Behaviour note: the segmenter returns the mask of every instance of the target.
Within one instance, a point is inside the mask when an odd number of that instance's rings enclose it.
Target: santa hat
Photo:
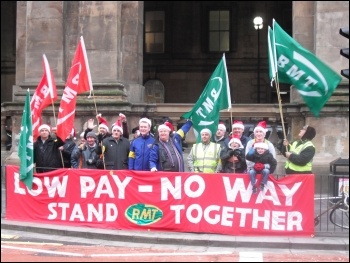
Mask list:
[[[219,123],[218,125],[218,129],[223,130],[226,132],[226,125],[225,127],[224,123]]]
[[[107,130],[108,133],[109,131],[108,124],[106,120],[100,116],[102,115],[100,113],[98,116],[99,126],[100,129],[101,127]]]
[[[158,126],[158,131],[161,131],[159,130],[164,129],[170,132],[172,130],[169,128],[170,127],[164,124],[162,124]]]
[[[229,142],[229,147],[232,148],[234,147],[232,146],[230,145],[234,143],[235,143],[239,144],[239,148],[244,148],[241,142],[239,135],[234,135],[230,141]]]
[[[117,123],[113,124],[112,128],[112,132],[116,131],[114,130],[118,130],[122,133],[120,134],[123,134],[123,128],[117,124],[115,124]]]
[[[115,123],[112,124],[112,130],[114,126],[114,125],[118,125],[118,126],[122,127],[122,120],[125,119],[126,121],[126,116],[124,114],[120,113],[119,114],[118,118]]]
[[[174,127],[173,127],[172,123],[171,123],[168,121],[167,121],[163,124],[166,125],[168,128],[169,126],[170,131],[173,132],[174,131]]]
[[[244,130],[244,126],[242,121],[236,121],[238,120],[234,121],[233,126],[232,124],[232,129],[236,128],[240,128],[240,129]]]
[[[265,135],[267,131],[266,127],[266,123],[265,121],[261,121],[261,123],[260,121],[254,129],[254,133],[259,130],[263,132],[264,134]]]
[[[211,137],[212,136],[212,132],[207,128],[205,128],[201,130],[200,134],[204,133],[208,133],[210,136]]]
[[[51,131],[51,130],[50,126],[46,124],[43,124],[39,126],[38,130],[39,132],[43,129],[47,129],[50,133]]]
[[[262,148],[268,150],[268,146],[267,143],[261,142],[256,143],[254,145],[254,149],[258,148]]]
[[[139,122],[139,126],[142,122],[146,122],[151,128],[151,120],[147,118],[141,118]]]

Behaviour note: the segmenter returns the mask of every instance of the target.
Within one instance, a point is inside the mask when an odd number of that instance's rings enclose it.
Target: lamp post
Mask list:
[[[257,102],[260,103],[260,31],[263,27],[263,19],[259,16],[257,17],[255,17],[253,21],[254,25],[254,28],[257,30],[258,34],[258,53],[257,70]]]

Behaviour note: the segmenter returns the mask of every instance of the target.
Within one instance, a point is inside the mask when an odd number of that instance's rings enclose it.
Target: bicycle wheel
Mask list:
[[[345,229],[349,229],[349,214],[348,210],[346,213],[343,209],[342,211],[342,205],[340,205],[332,209],[329,216],[330,220],[333,224],[337,226]]]

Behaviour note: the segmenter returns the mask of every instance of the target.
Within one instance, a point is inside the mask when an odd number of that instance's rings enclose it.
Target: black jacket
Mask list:
[[[62,159],[58,149],[61,145],[62,147],[64,143],[58,136],[55,140],[51,136],[43,143],[40,136],[39,136],[37,140],[34,144],[34,163],[36,163],[36,172],[39,173],[47,172],[52,171],[58,168],[62,168]]]
[[[264,150],[266,151],[262,154],[257,153],[257,151],[255,148],[254,153],[255,154],[249,154],[249,152],[246,156],[246,160],[256,163],[269,164],[270,166],[270,173],[273,173],[275,170],[277,166],[277,161],[269,151],[270,150]]]

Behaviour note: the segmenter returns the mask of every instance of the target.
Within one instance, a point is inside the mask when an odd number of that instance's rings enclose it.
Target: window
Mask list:
[[[209,30],[208,34],[209,40],[209,52],[221,52],[230,51],[230,10],[219,10],[213,11],[212,9],[209,13]]]
[[[165,37],[165,18],[164,11],[148,11],[146,12],[145,13],[145,52],[147,53],[158,54],[164,53],[165,45],[164,41]]]

